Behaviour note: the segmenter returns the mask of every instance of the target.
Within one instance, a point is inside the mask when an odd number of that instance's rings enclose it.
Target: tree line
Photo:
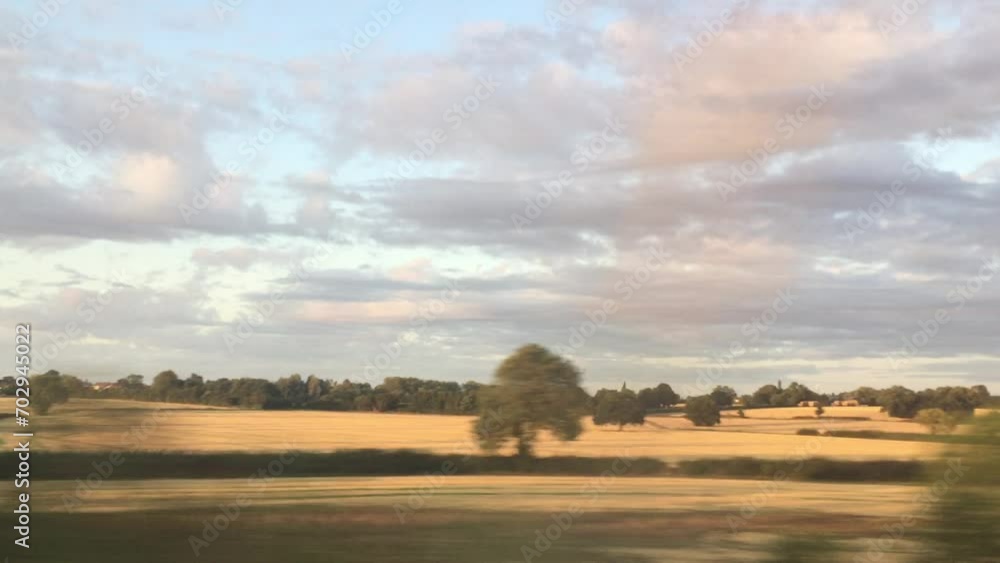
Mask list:
[[[304,378],[297,373],[274,381],[257,378],[244,378],[207,380],[196,373],[182,379],[172,370],[161,371],[147,385],[143,375],[130,375],[105,388],[98,389],[88,381],[50,369],[46,374],[31,376],[32,403],[42,415],[54,404],[64,402],[71,397],[124,399],[171,402],[254,409],[297,409],[473,415],[481,413],[491,397],[496,397],[502,381],[486,384],[470,381],[462,383],[389,376],[379,385],[358,382],[328,380],[312,375]],[[779,380],[776,384],[765,384],[751,394],[739,396],[730,386],[717,386],[705,395],[682,398],[666,382],[634,392],[624,384],[619,390],[601,389],[591,396],[578,383],[560,392],[567,392],[566,410],[592,417],[594,424],[623,426],[643,424],[648,413],[668,411],[684,401],[686,416],[700,427],[720,423],[720,410],[737,406],[741,409],[792,406],[804,401],[816,401],[820,406],[816,414],[822,414],[822,406],[837,400],[856,400],[860,405],[879,406],[892,417],[913,418],[921,411],[935,408],[953,417],[963,417],[994,400],[985,386],[943,387],[914,391],[898,385],[883,390],[863,386],[853,391],[823,395],[795,381],[784,388]],[[576,372],[575,366],[538,345],[528,345],[509,358],[533,349],[533,359],[521,359],[511,368],[532,373],[531,363],[550,356],[552,361],[567,362],[560,369]],[[11,396],[16,388],[17,378],[5,377],[0,380],[0,394]],[[541,400],[530,393],[522,397],[527,404]],[[533,389],[545,396],[541,391],[525,383],[522,389]]]
[[[57,382],[64,397],[104,398],[170,402],[254,409],[306,409],[340,411],[366,411],[476,415],[478,411],[477,396],[483,384],[472,381],[461,383],[388,376],[383,383],[374,387],[368,383],[326,380],[313,375],[305,377],[295,374],[273,381],[256,378],[245,378],[206,380],[196,373],[182,379],[172,370],[159,372],[148,385],[143,375],[130,375],[103,389],[95,389],[93,383],[51,369],[47,374],[32,376],[33,395],[36,380],[50,386]],[[13,395],[15,382],[13,377],[0,378],[0,394]]]

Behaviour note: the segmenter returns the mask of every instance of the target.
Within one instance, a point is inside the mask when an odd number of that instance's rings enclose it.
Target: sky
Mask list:
[[[583,371],[586,388],[670,384],[686,395],[726,384],[746,393],[766,383],[798,381],[824,392],[901,384],[912,388],[980,384],[1000,388],[1000,134],[1000,61],[995,56],[1000,14],[994,2],[582,0],[481,2],[188,0],[137,4],[118,0],[20,0],[0,6],[0,264],[0,323],[32,325],[34,370],[55,369],[101,382],[172,369],[183,376],[276,378],[293,373],[376,383],[389,376],[485,382],[502,359],[524,343],[539,343],[570,358]]]

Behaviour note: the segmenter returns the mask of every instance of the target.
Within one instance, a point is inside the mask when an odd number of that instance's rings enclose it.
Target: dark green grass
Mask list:
[[[245,453],[202,453],[194,454],[121,451],[116,458],[111,453],[61,452],[32,452],[32,479],[70,479],[83,478],[103,467],[106,473],[110,460],[120,460],[112,472],[114,479],[209,478],[244,478],[273,463],[281,469],[280,477],[389,476],[460,473],[465,475],[486,474],[518,474],[594,476],[613,468],[618,457],[563,457],[528,458],[493,456],[442,455],[410,450],[372,450],[343,450],[330,453],[303,452]],[[628,476],[665,475],[669,469],[664,461],[648,458],[631,459]],[[17,460],[13,452],[5,452],[0,455],[0,464],[13,476]],[[277,462],[282,454],[286,462]]]
[[[598,476],[616,467],[616,458],[562,457],[528,458],[501,456],[444,455],[404,450],[344,450],[331,453],[296,453],[292,461],[278,462],[280,453],[221,453],[203,454],[120,452],[120,458],[107,453],[56,452],[32,452],[31,457],[31,479],[65,480],[84,479],[92,473],[107,473],[113,459],[121,461],[106,477],[117,479],[244,478],[272,465],[281,470],[275,476],[288,477],[392,476],[436,474],[489,475],[541,475]],[[661,460],[648,458],[632,459],[624,475],[629,477],[652,476],[678,476],[771,479],[777,471],[783,471],[790,480],[844,482],[910,482],[920,480],[925,475],[925,463],[918,461],[877,460],[873,461],[851,461],[820,458],[780,461],[744,457],[686,460],[672,466]],[[13,476],[17,461],[14,452],[0,453],[0,464]]]
[[[200,561],[222,563],[288,562],[293,563],[331,562],[348,563],[394,562],[477,563],[523,561],[522,544],[535,548],[536,532],[554,524],[549,513],[468,512],[423,510],[402,524],[388,507],[370,508],[366,507],[344,508],[306,506],[299,508],[248,507],[196,556],[190,544],[191,536],[201,537],[206,523],[222,513],[208,508],[189,512],[169,511],[140,513],[42,514],[33,518],[32,548],[15,552],[10,563],[25,561],[69,563],[176,563]],[[625,549],[681,547],[691,542],[663,517],[605,513],[581,514],[541,556],[532,560],[545,562],[642,563],[648,560],[629,553]],[[641,534],[625,523],[640,516],[646,528]]]

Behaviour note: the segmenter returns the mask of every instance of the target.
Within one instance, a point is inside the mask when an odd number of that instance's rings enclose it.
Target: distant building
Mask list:
[[[800,401],[798,404],[799,407],[816,407],[820,405],[819,401]]]
[[[831,402],[831,406],[860,406],[859,400],[854,399],[848,400],[839,400]]]
[[[95,391],[102,391],[110,389],[117,388],[119,384],[112,382],[101,382],[92,384],[92,389]]]

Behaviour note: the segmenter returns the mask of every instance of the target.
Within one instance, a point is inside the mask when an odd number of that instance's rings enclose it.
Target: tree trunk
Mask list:
[[[519,439],[517,449],[517,455],[521,457],[531,457],[532,453],[531,444],[522,439]]]

